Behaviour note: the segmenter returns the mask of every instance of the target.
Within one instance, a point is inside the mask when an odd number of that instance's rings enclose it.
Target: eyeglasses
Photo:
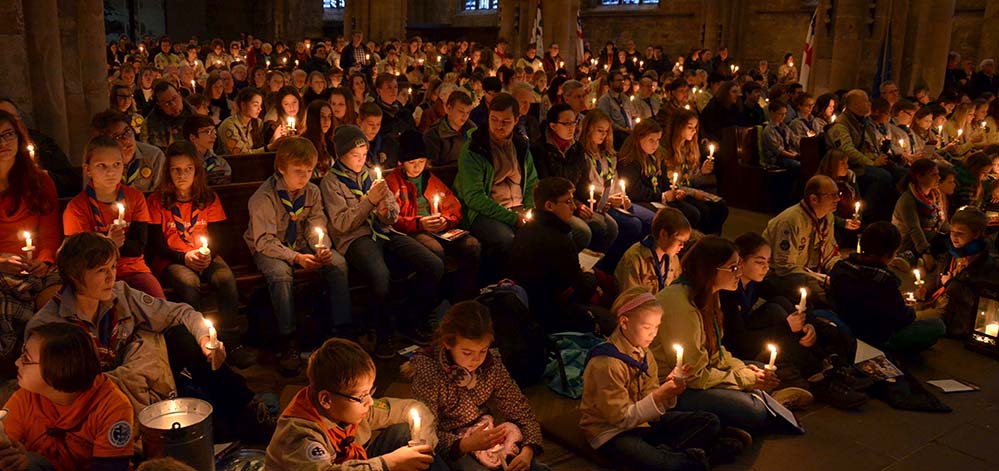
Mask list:
[[[333,395],[339,396],[359,404],[364,404],[368,399],[372,399],[376,391],[377,387],[373,387],[369,392],[357,397],[338,392],[332,392]]]
[[[721,271],[725,271],[733,274],[737,274],[740,270],[740,268],[738,264],[730,267],[720,267],[716,268],[716,270]]]
[[[15,130],[8,130],[10,131],[0,134],[0,142],[10,142],[16,140],[18,136]]]
[[[134,129],[130,126],[126,126],[125,130],[118,134],[112,135],[111,138],[118,142],[121,142],[131,138],[134,136]]]
[[[23,349],[22,348],[22,352],[19,358],[21,362],[22,366],[38,365],[41,363],[39,362],[33,362],[29,360],[27,348]]]
[[[557,121],[556,123],[560,125],[571,127],[576,127],[578,122],[574,121]]]
[[[832,197],[841,198],[842,196],[842,192],[836,192],[832,193],[817,193],[817,196],[822,197]]]
[[[116,95],[116,98],[126,100],[135,98],[132,95],[128,94],[120,94]]]
[[[199,129],[198,134],[217,135],[217,130],[214,128],[205,128],[207,129],[200,130]]]

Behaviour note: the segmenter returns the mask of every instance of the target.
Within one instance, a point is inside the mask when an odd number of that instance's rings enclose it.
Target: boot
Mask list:
[[[300,351],[297,340],[289,339],[285,341],[279,365],[279,369],[282,376],[289,377],[299,376],[301,369],[301,364]]]

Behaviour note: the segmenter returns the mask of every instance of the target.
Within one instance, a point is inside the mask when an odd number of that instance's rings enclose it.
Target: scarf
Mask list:
[[[834,250],[831,254],[824,254],[824,248],[827,234],[828,218],[823,218],[819,219],[803,199],[799,204],[810,219],[815,228],[815,242],[818,252],[818,263],[815,271],[821,274],[825,264],[827,256],[831,257],[838,251]]]
[[[73,318],[71,322],[77,325],[90,335],[95,344],[101,366],[101,371],[110,371],[118,366],[118,346],[122,345],[127,339],[121,338],[120,319],[117,307],[117,299],[112,301],[111,307],[100,319],[97,324],[96,334],[87,322],[78,318]],[[64,296],[72,296],[72,293],[65,293]]]
[[[191,244],[190,238],[193,228],[197,225],[201,210],[195,207],[196,206],[192,203],[192,211],[190,220],[185,222],[182,216],[178,203],[175,203],[171,210],[174,224],[182,241],[188,244]],[[304,192],[302,198],[304,201]],[[284,200],[282,196],[282,203]]]
[[[110,206],[112,203],[101,202],[97,199],[95,190],[92,185],[92,181],[86,185],[85,191],[88,197],[88,201],[94,220],[94,232],[107,232],[110,226],[105,222],[101,211],[100,210],[100,205]],[[117,189],[117,195],[116,202],[125,202],[124,191],[120,184]]]
[[[931,190],[930,195],[925,195],[920,191],[911,183],[909,185],[909,190],[915,198],[918,213],[922,216],[930,218],[931,223],[940,217],[939,198],[937,190]]]
[[[598,174],[605,184],[611,182],[615,175],[615,169],[614,171],[615,163],[614,158],[610,155],[605,156],[608,164],[605,172],[602,162],[603,158],[599,155],[587,153],[587,155]]]
[[[561,138],[553,132],[549,133],[552,141],[560,152],[564,154],[567,149],[573,144],[573,140],[565,140]]]
[[[436,350],[436,360],[440,366],[446,378],[459,387],[471,390],[476,387],[478,373],[484,369],[492,366],[492,355],[488,353],[483,363],[475,370],[468,370],[461,366],[456,364],[450,356],[447,349],[442,347],[429,347]]]
[[[337,176],[338,180],[346,186],[358,200],[368,193],[371,187],[372,183],[370,176],[366,170],[362,170],[360,174],[362,181],[362,185],[358,185],[355,179],[348,175],[346,167],[343,166],[341,162],[337,161],[331,169],[330,167],[330,172]],[[375,221],[375,211],[370,211],[367,218],[368,225],[372,235],[372,239],[376,241],[380,239],[385,240],[390,240],[383,229]]]
[[[986,239],[983,237],[974,240],[962,247],[958,248],[954,247],[953,244],[949,238],[947,240],[949,253],[955,258],[964,258],[977,255],[988,250],[988,245]]]
[[[651,183],[654,191],[659,192],[658,170],[655,157],[651,155],[648,155],[645,160],[642,170],[643,174],[650,177]]]
[[[641,245],[642,245],[649,249],[652,255],[654,272],[657,278],[659,292],[665,288],[665,275],[669,270],[670,259],[668,255],[664,256],[661,260],[657,258],[653,237],[650,234],[640,241]]]
[[[289,247],[293,247],[297,239],[297,221],[303,211],[305,206],[306,192],[303,190],[300,196],[292,200],[289,194],[286,190],[275,190],[282,205],[289,215],[290,220],[286,229],[285,244]],[[275,176],[275,182],[279,177]]]
[[[134,157],[133,159],[126,168],[126,170],[123,175],[122,181],[127,185],[131,185],[135,181],[139,175],[139,171],[141,167],[140,159]]]
[[[216,168],[218,160],[216,155],[212,152],[204,161],[206,172],[210,173]]]
[[[100,398],[110,393],[111,385],[106,375],[99,374],[89,389],[76,398],[72,407],[67,408],[65,415],[60,415],[56,405],[45,397],[35,393],[29,393],[32,409],[39,411],[31,417],[33,421],[42,421],[46,432],[36,437],[26,437],[30,440],[24,444],[29,450],[44,450],[46,458],[57,466],[78,463],[82,457],[76,456],[68,445],[66,435],[80,432],[86,424],[87,419],[93,411],[91,407],[82,406],[88,404],[96,404]],[[84,437],[77,437],[78,441]]]
[[[364,460],[368,458],[365,450],[362,445],[356,442],[357,424],[348,424],[345,428],[335,423],[330,427],[326,426],[329,421],[322,416],[311,398],[312,387],[306,387],[297,393],[289,405],[281,415],[282,418],[289,417],[307,420],[320,425],[328,441],[332,445],[333,463],[339,464],[349,460]]]

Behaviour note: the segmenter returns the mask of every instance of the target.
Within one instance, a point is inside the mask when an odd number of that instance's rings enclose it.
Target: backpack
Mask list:
[[[523,287],[517,285],[511,280],[506,279],[482,289],[476,301],[484,305],[489,309],[493,322],[495,345],[499,350],[505,367],[521,388],[535,384],[541,380],[546,364],[546,338],[540,324],[530,315],[527,294]]]

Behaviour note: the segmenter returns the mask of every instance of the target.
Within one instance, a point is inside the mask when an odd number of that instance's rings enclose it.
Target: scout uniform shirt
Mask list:
[[[172,251],[177,252],[182,256],[188,252],[202,247],[200,237],[208,237],[208,224],[223,221],[227,218],[217,195],[204,209],[196,209],[192,201],[182,202],[175,202],[171,209],[163,208],[160,193],[152,193],[148,199],[148,207],[150,215],[150,230],[161,230],[167,245]],[[183,264],[183,259],[165,260],[157,256],[151,261],[157,274],[169,263]]]
[[[397,221],[399,214],[399,206],[394,194],[388,196],[376,206],[366,196],[373,183],[372,167],[365,165],[361,172],[357,174],[338,161],[323,178],[320,183],[323,202],[326,212],[329,216],[329,233],[333,240],[336,251],[345,256],[352,242],[363,237],[370,237],[374,240],[389,239],[389,227]],[[387,210],[384,215],[378,214],[379,207]]]
[[[591,447],[597,449],[619,434],[635,428],[649,427],[648,421],[661,417],[667,409],[676,406],[676,398],[672,399],[665,409],[659,407],[651,395],[659,386],[658,369],[651,350],[632,345],[618,327],[607,340],[620,353],[647,367],[644,371],[612,356],[592,356],[587,363],[583,375],[584,390],[580,407],[580,425]]]
[[[163,151],[156,147],[142,142],[136,142],[135,155],[130,163],[124,167],[122,183],[142,192],[150,192],[156,190],[162,178],[164,165],[166,160]]]
[[[92,188],[88,183],[83,192],[72,199],[68,204],[63,214],[64,236],[69,236],[82,232],[94,232],[107,234],[119,214],[115,203],[120,201],[125,205],[124,219],[126,223],[126,240],[119,250],[121,255],[117,263],[117,275],[121,277],[136,273],[151,273],[143,257],[145,241],[140,241],[129,238],[127,225],[133,222],[150,223],[150,217],[143,192],[123,184],[118,187],[116,201],[111,203],[105,203],[97,200]]]
[[[250,198],[248,204],[250,221],[244,237],[251,253],[260,253],[265,256],[286,261],[293,265],[296,254],[316,245],[318,241],[315,228],[327,228],[327,221],[324,213],[319,187],[310,182],[295,195],[290,195],[280,174],[274,174],[264,182]]]
[[[763,235],[773,250],[771,266],[777,276],[786,276],[792,274],[804,274],[823,279],[820,273],[828,273],[840,258],[839,251],[834,235],[834,215],[830,214],[820,220],[814,219],[814,214],[804,201],[787,209],[769,221]]]
[[[134,453],[133,428],[133,409],[127,398],[106,375],[99,373],[90,389],[79,396],[71,405],[61,406],[41,395],[23,389],[17,390],[4,406],[9,412],[4,424],[7,435],[23,444],[27,451],[42,455],[57,469],[63,471],[90,470],[93,458],[111,458],[130,459]]]
[[[632,245],[624,254],[615,271],[615,277],[618,281],[620,292],[625,292],[628,288],[642,287],[654,295],[669,285],[680,275],[681,267],[678,256],[665,256],[658,261],[653,240],[651,236],[646,236],[643,240]]]
[[[411,409],[416,409],[420,415],[423,426],[420,437],[433,449],[438,445],[434,417],[424,405],[415,400],[384,398],[375,400],[360,424],[336,424],[322,415],[310,397],[311,386],[299,391],[277,421],[276,429],[266,451],[265,469],[269,471],[321,471],[336,470],[391,471],[381,457],[369,457],[364,447],[370,440],[374,432],[396,424],[408,423]]]

